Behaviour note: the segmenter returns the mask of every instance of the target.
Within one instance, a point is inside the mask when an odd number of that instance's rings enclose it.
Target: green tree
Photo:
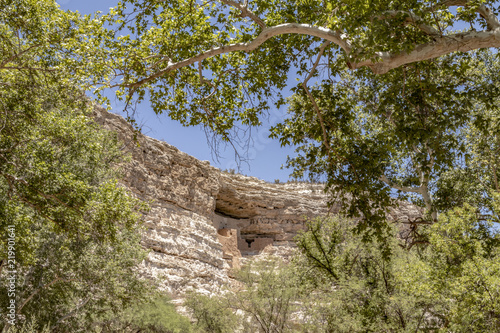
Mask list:
[[[99,128],[91,118],[92,105],[84,92],[88,87],[89,77],[101,75],[97,58],[101,54],[94,44],[101,37],[109,36],[99,20],[60,10],[54,1],[0,0],[0,235],[0,273],[2,278],[0,286],[1,327],[7,332],[12,325],[41,328],[48,327],[53,331],[88,331],[106,313],[119,310],[146,297],[147,284],[139,278],[136,268],[146,254],[140,246],[141,213],[146,207],[117,183],[119,167],[125,160],[115,135]],[[7,305],[15,299],[15,323],[7,315]],[[14,274],[16,279],[13,292],[8,279]],[[10,234],[16,243],[9,248]],[[88,56],[87,62],[82,61],[83,56]]]
[[[468,124],[462,132],[465,149],[468,154],[462,163],[443,173],[436,184],[437,194],[436,207],[442,211],[455,207],[459,207],[466,203],[478,208],[483,213],[494,213],[498,219],[498,211],[493,204],[494,193],[500,191],[499,181],[500,173],[500,153],[500,139],[499,135],[500,123],[500,112],[495,99],[491,100],[487,99],[483,100],[495,105],[481,104],[475,105],[475,111]],[[482,56],[481,61],[489,71],[480,71],[481,81],[489,85],[482,90],[485,95],[494,94],[499,90],[496,85],[498,74],[498,62],[494,57]]]
[[[401,288],[418,299],[422,316],[428,319],[427,324],[434,324],[434,328],[440,328],[444,331],[461,332],[471,331],[476,332],[497,332],[500,328],[500,260],[499,256],[500,244],[500,238],[497,229],[493,229],[491,220],[479,220],[475,208],[465,203],[464,208],[456,208],[441,215],[437,223],[429,228],[429,245],[422,254],[401,268],[398,273],[398,280]],[[500,197],[495,193],[494,205],[498,207]]]
[[[154,296],[150,301],[140,304],[136,304],[122,312],[110,315],[108,319],[103,321],[100,327],[102,327],[104,332],[137,332],[160,333],[189,333],[194,332],[194,328],[189,319],[176,312],[176,308],[169,298],[162,294]]]
[[[438,212],[452,206],[456,201],[445,188],[454,184],[441,181],[441,177],[450,178],[450,173],[462,168],[474,155],[476,159],[487,158],[477,150],[479,146],[471,141],[475,137],[491,138],[483,134],[496,128],[496,120],[490,116],[498,113],[498,104],[489,98],[499,95],[496,81],[484,78],[487,72],[498,74],[499,66],[494,53],[483,52],[464,58],[461,54],[452,55],[435,60],[407,65],[384,75],[375,75],[363,69],[355,72],[342,71],[338,78],[326,78],[313,87],[299,86],[290,100],[289,109],[290,117],[273,129],[273,135],[280,138],[283,145],[291,144],[298,145],[298,156],[288,161],[288,167],[294,168],[294,177],[324,177],[327,181],[326,187],[330,190],[332,200],[339,200],[345,213],[351,217],[362,217],[364,222],[357,225],[358,230],[364,230],[368,227],[379,237],[387,227],[385,216],[387,208],[398,204],[398,200],[409,200],[424,207],[426,218],[431,221],[436,221]],[[475,183],[486,180],[470,174],[477,179]]]
[[[211,297],[193,293],[186,302],[186,306],[191,309],[194,317],[197,321],[197,326],[205,332],[233,332],[238,329],[248,333],[253,332],[273,333],[294,332],[301,326],[292,316],[303,308],[297,303],[304,301],[305,281],[301,280],[301,270],[283,262],[282,258],[272,257],[265,257],[249,262],[236,273],[236,282],[233,289],[227,291],[222,295]]]
[[[390,247],[393,254],[389,259],[376,243],[363,243],[352,230],[353,221],[339,217],[334,218],[319,218],[309,222],[307,231],[298,236],[297,241],[300,252],[295,259],[295,265],[307,272],[305,279],[309,280],[311,300],[307,301],[308,306],[304,307],[308,320],[307,326],[309,331],[318,332],[379,332],[383,331],[414,332],[419,315],[414,297],[399,287],[395,275],[402,262],[412,256],[397,245],[396,237],[391,237]]]
[[[492,228],[492,221],[478,220],[475,207],[465,204],[464,208],[456,208],[440,215],[436,224],[424,227],[429,241],[425,246],[415,246],[408,250],[401,246],[401,239],[391,238],[392,255],[388,259],[376,244],[362,242],[353,231],[348,220],[340,218],[320,219],[310,222],[309,229],[298,237],[299,254],[294,263],[306,273],[307,286],[312,300],[304,300],[306,316],[306,332],[425,332],[429,331],[444,332],[497,332],[499,327],[500,292],[499,257],[500,241],[498,230]],[[495,193],[493,205],[498,208],[499,196]]]
[[[185,306],[191,310],[193,317],[196,321],[195,327],[201,332],[214,333],[227,333],[234,332],[240,324],[239,318],[233,313],[233,309],[229,306],[228,301],[225,297],[209,296],[194,292],[187,295]]]

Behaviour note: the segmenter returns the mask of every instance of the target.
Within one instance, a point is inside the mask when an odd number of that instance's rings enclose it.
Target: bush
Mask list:
[[[309,230],[300,235],[297,241],[301,253],[295,259],[295,264],[307,273],[311,298],[303,300],[307,332],[413,332],[424,331],[469,332],[500,332],[500,238],[498,232],[490,222],[478,220],[475,207],[466,205],[440,215],[438,222],[421,231],[428,240],[428,244],[416,246],[409,250],[399,245],[396,237],[389,243],[391,254],[388,258],[377,244],[362,242],[353,231],[353,223],[341,218],[318,219],[309,223]]]
[[[192,312],[193,317],[196,321],[196,327],[200,332],[213,333],[233,333],[239,325],[238,317],[234,314],[226,299],[222,297],[211,297],[197,293],[190,293],[187,298],[185,304]]]
[[[149,302],[142,304],[135,305],[112,319],[102,323],[101,328],[103,332],[133,332],[156,333],[189,333],[194,332],[193,328],[188,318],[178,313],[175,307],[167,296],[159,295]]]
[[[245,322],[247,327],[247,332],[261,332],[274,333],[289,332],[293,330],[291,315],[299,309],[297,302],[301,300],[305,286],[298,271],[291,266],[283,262],[281,258],[269,257],[258,261],[254,261],[245,266],[236,274],[236,278],[242,284],[242,288],[230,296],[232,305],[243,312],[246,318]]]
[[[295,268],[284,263],[278,258],[270,257],[263,260],[252,262],[236,273],[236,278],[241,286],[238,290],[216,297],[209,297],[198,294],[191,294],[185,305],[192,310],[193,316],[197,321],[197,327],[204,332],[231,333],[237,331],[249,333],[262,332],[270,333],[293,332],[295,328],[292,324],[291,315],[300,308],[298,303],[303,295],[304,287],[300,280],[300,275]],[[233,314],[238,311],[238,315]]]

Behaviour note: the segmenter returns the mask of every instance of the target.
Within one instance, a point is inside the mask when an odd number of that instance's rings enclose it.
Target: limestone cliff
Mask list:
[[[134,142],[133,128],[120,116],[107,112],[101,108],[96,108],[95,120],[106,128],[116,132],[124,144],[123,149],[131,154],[132,160],[126,168],[123,184],[141,199],[150,202],[151,210],[145,218],[146,228],[143,238],[143,245],[152,250],[141,268],[146,276],[157,279],[164,288],[174,295],[180,295],[190,288],[215,292],[229,280],[228,274],[230,267],[238,267],[241,257],[256,255],[263,251],[287,254],[293,245],[293,237],[304,228],[305,218],[328,213],[325,197],[321,185],[301,184],[271,184],[255,178],[225,173],[210,165],[208,161],[201,161],[164,142],[139,134]],[[400,210],[392,213],[394,218],[412,218],[419,215],[418,208],[405,204]],[[336,213],[336,207],[331,207],[331,213]]]

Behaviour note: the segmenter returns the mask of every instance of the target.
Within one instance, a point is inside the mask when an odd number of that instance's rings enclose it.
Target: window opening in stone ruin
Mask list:
[[[248,244],[248,248],[251,248],[251,245],[254,241],[254,239],[246,239],[246,243]]]

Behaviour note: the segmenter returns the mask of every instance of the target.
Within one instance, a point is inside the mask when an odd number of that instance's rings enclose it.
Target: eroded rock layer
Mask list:
[[[146,276],[157,279],[162,287],[174,295],[182,295],[188,288],[201,291],[216,292],[229,280],[230,267],[239,267],[241,257],[255,255],[265,251],[286,255],[293,246],[293,239],[299,230],[303,230],[305,218],[337,212],[336,206],[327,210],[326,197],[320,185],[306,184],[271,184],[253,177],[225,173],[210,165],[208,161],[201,161],[164,142],[134,132],[133,128],[120,116],[107,112],[101,108],[96,108],[95,120],[104,127],[115,132],[123,143],[123,149],[131,154],[132,160],[126,167],[123,184],[140,199],[150,202],[151,210],[145,218],[146,228],[143,238],[143,245],[152,250],[141,268]],[[405,204],[400,210],[392,212],[393,218],[398,219],[414,218],[420,214],[417,208]]]

